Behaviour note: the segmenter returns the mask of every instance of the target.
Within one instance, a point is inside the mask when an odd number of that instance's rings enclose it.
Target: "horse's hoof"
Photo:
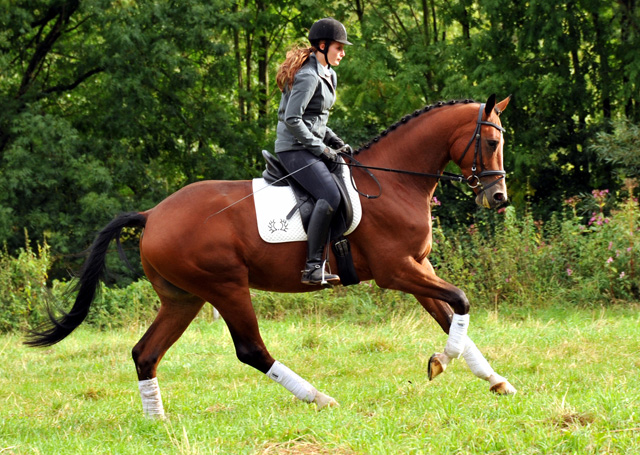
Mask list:
[[[339,403],[333,398],[321,392],[317,392],[316,396],[313,401],[317,406],[317,412],[327,407],[339,407]]]
[[[441,362],[439,358],[443,355],[439,353],[435,353],[430,357],[428,365],[428,377],[430,381],[446,370],[447,363]]]
[[[504,381],[493,385],[490,389],[490,391],[495,393],[499,395],[512,395],[516,394],[517,390],[507,381]]]

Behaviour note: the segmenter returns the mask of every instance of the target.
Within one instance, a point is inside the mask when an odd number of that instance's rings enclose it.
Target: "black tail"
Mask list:
[[[88,313],[105,268],[105,260],[109,245],[113,239],[119,239],[121,231],[124,227],[144,227],[146,223],[146,216],[138,212],[127,212],[119,215],[100,231],[89,250],[89,255],[82,268],[76,288],[78,292],[74,304],[69,313],[65,313],[58,319],[50,308],[49,313],[50,324],[40,329],[32,331],[28,334],[25,344],[31,346],[49,346],[57,343],[66,337],[83,322]]]

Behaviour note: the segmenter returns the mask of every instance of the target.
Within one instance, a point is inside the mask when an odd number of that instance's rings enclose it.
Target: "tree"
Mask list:
[[[506,166],[512,202],[521,207],[527,199],[540,216],[546,216],[568,195],[616,185],[611,162],[596,159],[597,148],[588,147],[599,134],[612,134],[618,121],[640,122],[638,100],[640,80],[639,11],[635,0],[577,0],[512,2],[505,0],[414,0],[400,4],[384,0],[338,0],[320,5],[292,0],[183,0],[84,0],[13,0],[0,13],[0,242],[14,252],[23,245],[23,227],[35,242],[46,236],[59,266],[75,259],[68,255],[83,249],[95,231],[119,211],[147,209],[184,184],[207,178],[225,179],[252,178],[262,171],[260,149],[273,147],[279,96],[274,75],[287,50],[295,44],[305,44],[308,28],[320,17],[333,16],[345,23],[353,44],[338,69],[338,101],[331,115],[331,128],[356,148],[408,113],[441,100],[471,98],[482,101],[491,93],[514,96],[502,119],[507,129]],[[441,186],[443,199],[457,201],[439,213],[446,223],[466,222],[475,210],[466,187]]]
[[[11,249],[19,248],[23,227],[27,228],[35,240],[45,235],[58,257],[83,249],[95,230],[120,210],[148,208],[179,186],[211,174],[224,178],[237,178],[243,171],[233,164],[235,156],[223,152],[236,146],[238,135],[231,124],[230,102],[219,95],[233,85],[228,44],[216,39],[216,28],[221,30],[225,3],[185,1],[177,8],[170,2],[145,1],[117,3],[99,0],[82,2],[52,0],[14,2],[11,9],[2,9],[0,44],[2,51],[0,89],[0,153],[3,178],[0,182],[0,242],[7,242]]]

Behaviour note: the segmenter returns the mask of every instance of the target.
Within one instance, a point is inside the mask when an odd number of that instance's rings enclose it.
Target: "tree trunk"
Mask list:
[[[242,66],[242,59],[240,49],[240,31],[234,26],[233,31],[234,53],[236,65],[236,69],[238,93],[238,107],[239,117],[242,122],[246,120],[245,102],[245,98],[242,92],[244,85]],[[234,3],[232,12],[237,13],[239,8],[238,3]]]
[[[269,86],[268,68],[269,52],[270,43],[267,35],[267,31],[263,30],[259,32],[259,44],[260,48],[258,51],[258,77],[259,87],[258,100],[259,104],[258,111],[258,124],[263,128],[267,128],[268,120]],[[266,6],[263,0],[256,0],[257,16],[266,14]]]
[[[636,0],[617,0],[621,7],[621,40],[627,49],[633,49],[634,36],[638,31],[633,31],[636,25],[634,19],[636,15]],[[625,104],[625,113],[628,118],[637,121],[640,116],[637,110],[636,102],[634,98],[637,91],[638,87],[634,87],[629,77],[626,67],[623,73],[623,79],[624,85],[628,87],[629,96]]]
[[[430,36],[429,13],[429,9],[428,5],[427,0],[422,0],[421,4],[422,8],[423,16],[423,25],[424,43],[427,47],[430,43]]]

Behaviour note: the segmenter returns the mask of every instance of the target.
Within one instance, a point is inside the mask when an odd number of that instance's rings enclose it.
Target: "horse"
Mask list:
[[[251,300],[250,289],[292,293],[314,291],[323,287],[300,284],[300,271],[306,256],[306,242],[266,243],[259,236],[255,211],[250,205],[253,199],[251,180],[241,181],[201,181],[187,185],[147,211],[120,213],[97,234],[79,275],[76,297],[70,312],[57,315],[50,310],[48,324],[30,333],[24,343],[31,346],[50,346],[67,337],[87,316],[105,268],[105,258],[110,244],[125,227],[143,228],[139,243],[141,264],[161,303],[154,321],[132,350],[144,415],[148,417],[164,418],[164,410],[156,373],[163,355],[178,340],[206,302],[214,306],[228,327],[238,360],[262,372],[304,402],[315,403],[318,410],[339,404],[333,397],[320,391],[285,365],[272,357],[263,342]],[[362,281],[374,280],[379,287],[412,294],[448,336],[444,349],[431,357],[428,364],[429,381],[443,372],[452,359],[462,357],[475,375],[490,383],[490,390],[498,394],[513,394],[517,391],[506,379],[495,372],[468,335],[470,302],[462,290],[438,277],[428,259],[432,243],[431,203],[438,181],[452,175],[442,172],[450,161],[457,163],[462,174],[457,177],[473,188],[477,205],[492,209],[504,204],[508,199],[503,166],[503,129],[499,119],[511,97],[498,102],[492,94],[485,104],[463,99],[433,104],[404,117],[344,160],[351,164],[352,178],[361,196],[362,218],[359,225],[349,236],[354,268]],[[330,266],[335,268],[335,257],[330,256]]]

